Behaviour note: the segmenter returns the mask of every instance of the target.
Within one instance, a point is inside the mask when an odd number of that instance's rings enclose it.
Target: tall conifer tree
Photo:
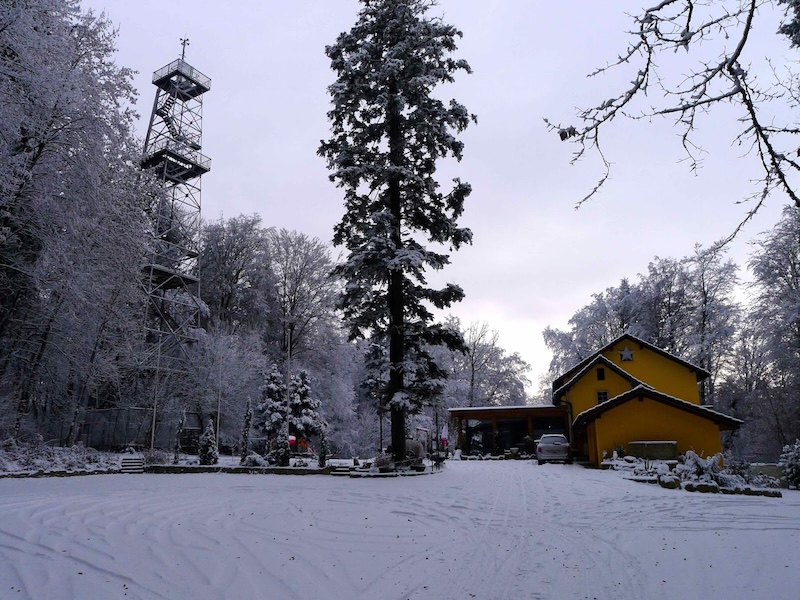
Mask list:
[[[446,104],[432,94],[439,84],[453,82],[456,71],[472,71],[466,61],[451,58],[461,31],[425,14],[435,4],[429,0],[363,0],[356,25],[325,49],[337,78],[329,88],[333,106],[328,114],[333,136],[322,143],[318,153],[327,159],[331,180],[344,189],[345,215],[335,229],[334,243],[348,248],[348,260],[336,268],[347,284],[340,305],[350,323],[351,339],[369,336],[388,341],[390,374],[385,396],[391,413],[391,440],[396,461],[405,456],[405,416],[420,409],[425,397],[436,393],[441,375],[425,346],[444,344],[456,349],[463,344],[459,334],[433,322],[431,307],[444,308],[463,298],[462,288],[451,283],[439,290],[426,287],[426,269],[441,270],[450,260],[442,250],[454,250],[471,241],[471,231],[456,224],[471,186],[455,178],[451,192],[444,194],[434,176],[438,159],[448,156],[461,160],[463,144],[454,137],[476,119],[455,99]]]

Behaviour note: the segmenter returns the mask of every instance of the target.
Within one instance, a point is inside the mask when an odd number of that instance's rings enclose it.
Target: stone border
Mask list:
[[[47,477],[66,477],[96,475],[121,474],[119,466],[114,468],[91,470],[77,470],[73,471],[59,470],[51,470],[47,471],[43,470],[31,471],[12,471],[0,473],[0,479],[38,478]]]
[[[248,474],[271,474],[294,475],[309,475],[318,474],[327,475],[331,474],[333,467],[318,468],[284,467],[255,467],[233,466],[207,465],[145,465],[145,473],[164,474],[219,473]]]
[[[279,467],[256,467],[205,465],[145,465],[143,473],[158,474],[195,474],[218,473],[263,475],[268,474],[291,475],[327,475],[348,476],[352,478],[391,477],[405,477],[440,473],[443,469],[432,469],[428,466],[422,471],[395,471],[382,473],[350,467],[327,466],[323,468]],[[125,474],[133,475],[136,473],[124,473],[119,467],[105,469],[68,471],[64,470],[47,470],[0,472],[0,479],[36,478],[49,477],[66,477],[92,475]]]
[[[691,481],[683,482],[675,475],[661,476],[640,476],[624,477],[629,480],[638,483],[657,484],[664,489],[681,489],[688,492],[709,493],[719,493],[729,495],[736,495],[759,496],[779,498],[783,497],[781,490],[770,488],[754,488],[750,487],[738,488],[728,488],[719,486],[716,482]]]

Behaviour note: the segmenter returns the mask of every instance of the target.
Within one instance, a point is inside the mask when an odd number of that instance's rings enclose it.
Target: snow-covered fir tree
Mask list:
[[[268,450],[273,449],[278,433],[284,429],[286,414],[286,398],[284,376],[278,369],[277,365],[273,365],[264,375],[264,380],[260,390],[261,398],[255,409],[254,414],[253,427],[267,438]]]
[[[289,441],[287,435],[294,435],[298,441],[323,433],[327,425],[320,413],[320,401],[312,397],[309,375],[304,369],[291,376],[289,395],[289,412],[286,407],[286,389],[284,376],[274,364],[265,376],[262,388],[262,398],[254,412],[253,426],[268,438],[268,450],[273,453],[280,465],[285,453],[285,464],[288,464]],[[288,433],[286,425],[287,411],[289,419]]]
[[[325,49],[338,80],[329,87],[333,106],[328,115],[332,125],[332,137],[321,145],[319,153],[327,159],[331,180],[344,189],[345,215],[335,229],[334,243],[347,246],[348,258],[336,270],[347,282],[340,305],[350,325],[350,336],[354,339],[371,335],[384,338],[389,348],[389,379],[385,394],[391,417],[393,452],[401,460],[405,453],[406,415],[419,410],[427,395],[440,388],[430,384],[441,377],[425,345],[461,346],[463,340],[451,330],[435,324],[429,306],[442,309],[463,298],[463,289],[452,283],[439,290],[426,287],[426,269],[441,270],[449,261],[449,255],[439,251],[441,247],[455,249],[471,241],[471,231],[456,224],[471,186],[456,179],[450,192],[444,194],[434,176],[437,160],[450,155],[460,161],[464,144],[455,138],[475,118],[456,100],[446,103],[433,95],[437,85],[452,82],[457,71],[471,72],[467,61],[451,58],[461,31],[425,14],[435,4],[428,0],[363,0],[356,25]]]
[[[219,457],[217,442],[214,430],[214,425],[213,420],[209,420],[209,423],[201,436],[199,442],[199,461],[201,465],[213,465],[218,463]]]
[[[308,439],[313,435],[319,435],[324,431],[326,424],[319,411],[320,407],[320,401],[312,397],[309,377],[306,371],[302,370],[297,374],[292,376],[290,386],[290,433],[296,436],[298,442],[302,439]]]

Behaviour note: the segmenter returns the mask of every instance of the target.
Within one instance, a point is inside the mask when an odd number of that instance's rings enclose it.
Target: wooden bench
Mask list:
[[[655,440],[653,441],[632,441],[628,443],[627,453],[631,455],[640,458],[652,460],[664,460],[675,459],[677,456],[677,441]]]

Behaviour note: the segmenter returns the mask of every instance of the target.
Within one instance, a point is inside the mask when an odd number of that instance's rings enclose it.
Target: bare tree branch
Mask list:
[[[737,105],[744,112],[737,122],[740,128],[731,141],[746,148],[745,156],[754,153],[763,174],[756,184],[760,190],[744,199],[742,203],[754,203],[728,240],[732,239],[757,212],[771,193],[777,189],[787,195],[796,206],[800,206],[800,198],[791,178],[800,173],[800,163],[792,157],[799,155],[796,138],[800,131],[796,124],[771,122],[763,109],[772,103],[788,103],[790,108],[796,108],[800,103],[796,87],[797,77],[789,71],[782,77],[772,68],[774,82],[765,84],[749,73],[753,52],[751,39],[755,21],[767,9],[775,10],[775,3],[769,0],[664,0],[636,15],[630,15],[636,27],[629,34],[635,38],[615,61],[593,71],[589,76],[596,77],[615,69],[632,67],[636,70],[629,86],[618,94],[592,107],[577,111],[578,124],[562,125],[544,119],[548,129],[557,132],[562,141],[570,141],[578,146],[570,162],[577,162],[591,150],[597,152],[603,166],[603,171],[596,185],[577,203],[576,208],[595,196],[609,179],[612,163],[604,153],[600,141],[600,135],[618,115],[635,120],[672,116],[682,130],[681,142],[692,172],[701,167],[700,156],[706,150],[694,141],[699,119],[722,105]],[[676,81],[673,73],[659,71],[659,60],[679,51],[685,51],[688,75]],[[800,17],[795,9],[794,19],[780,27],[780,31],[794,41],[791,33],[800,29]],[[638,106],[643,96],[654,97],[656,103],[645,109]],[[703,60],[701,52],[708,56],[709,49],[717,56]],[[778,0],[780,4],[794,4],[785,0]]]

